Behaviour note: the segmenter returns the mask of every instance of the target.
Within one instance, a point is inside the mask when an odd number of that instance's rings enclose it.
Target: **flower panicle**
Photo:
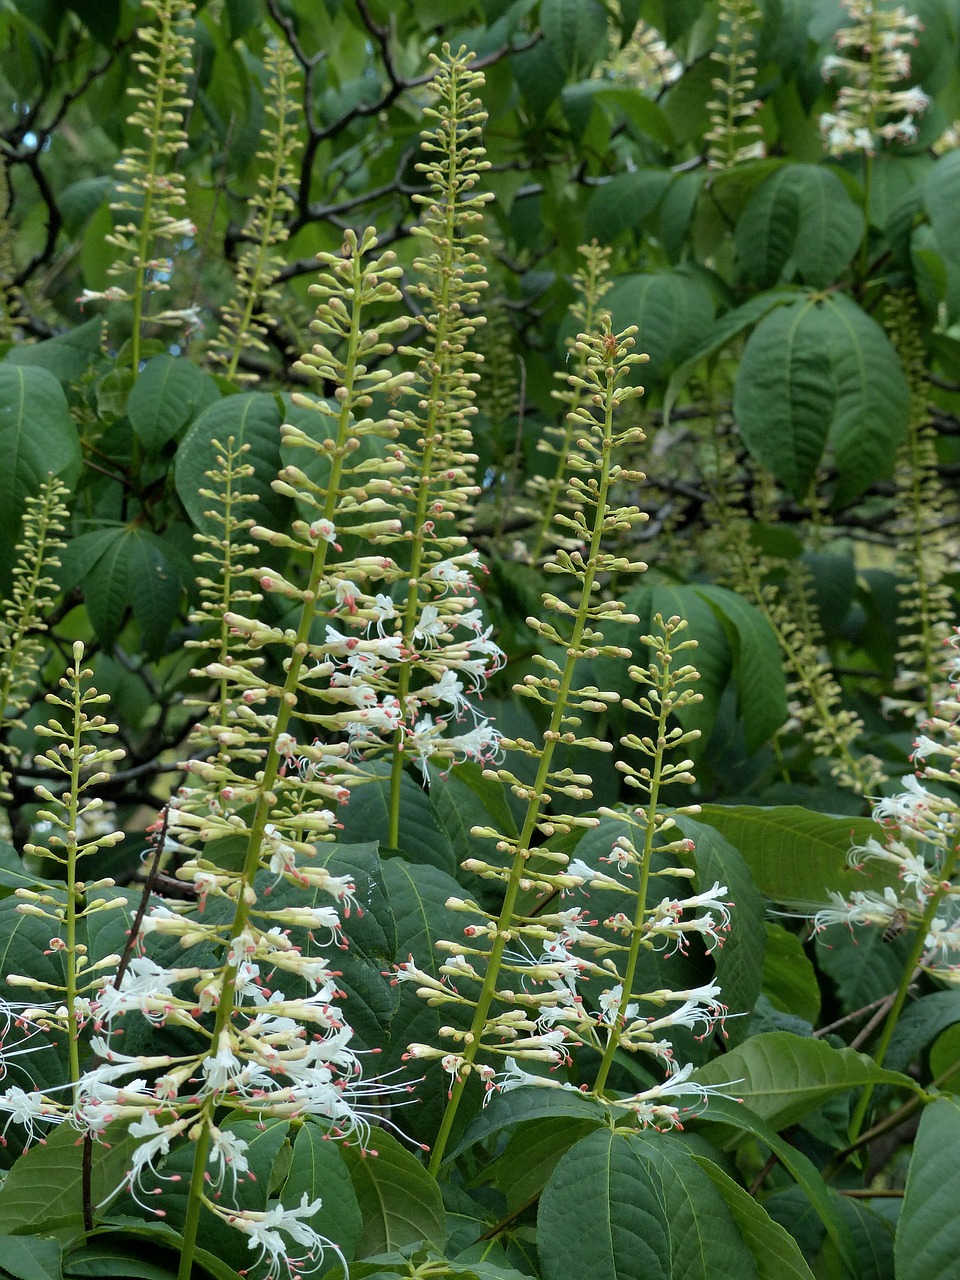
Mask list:
[[[135,377],[139,371],[141,330],[145,321],[185,328],[188,333],[202,325],[197,307],[169,308],[145,315],[148,296],[168,293],[174,268],[173,253],[196,236],[197,228],[185,213],[187,201],[184,180],[176,168],[176,158],[187,142],[183,116],[192,104],[188,92],[193,37],[194,7],[192,0],[143,0],[143,7],[151,13],[155,24],[140,27],[133,60],[142,80],[126,90],[134,105],[127,124],[139,135],[136,143],[126,145],[115,167],[115,198],[109,206],[118,219],[106,240],[118,253],[107,273],[116,283],[101,291],[84,289],[80,297],[81,305],[93,301],[121,301],[133,303],[132,366]]]
[[[46,694],[46,701],[53,710],[46,724],[36,726],[37,736],[51,741],[47,749],[35,752],[33,763],[59,781],[37,785],[34,790],[43,807],[37,811],[35,833],[44,832],[44,844],[26,843],[25,853],[54,860],[63,870],[63,882],[15,890],[18,914],[34,916],[50,923],[50,954],[57,954],[62,962],[63,982],[48,983],[16,973],[8,978],[9,985],[39,991],[45,1006],[36,1009],[32,1022],[45,1029],[58,1028],[66,1033],[70,1084],[76,1091],[80,1080],[80,1036],[88,1018],[93,992],[99,987],[104,971],[119,962],[116,954],[91,961],[87,940],[87,922],[95,915],[121,908],[126,904],[109,877],[85,882],[81,877],[82,861],[117,845],[124,839],[124,831],[116,829],[110,811],[96,791],[110,776],[114,764],[125,756],[123,749],[107,747],[104,742],[119,731],[99,710],[110,698],[90,685],[92,671],[84,667],[84,645],[77,640],[72,647],[72,661],[59,681],[59,691]],[[61,1108],[41,1096],[37,1104],[56,1115]]]
[[[41,636],[46,629],[45,615],[54,607],[55,582],[51,574],[61,566],[57,555],[65,544],[62,537],[69,512],[65,500],[70,490],[57,477],[49,476],[41,482],[37,495],[27,497],[20,539],[16,546],[10,600],[0,612],[0,705],[6,730],[23,728],[22,716],[30,704],[45,651]],[[10,779],[9,769],[20,759],[20,751],[5,738],[0,743],[0,800],[5,799]]]
[[[951,633],[952,593],[946,579],[953,561],[953,545],[947,529],[957,513],[939,477],[935,434],[928,411],[928,383],[921,332],[914,300],[905,293],[892,293],[887,300],[886,317],[887,328],[907,376],[911,394],[907,436],[900,448],[894,473],[897,490],[897,588],[901,603],[894,696],[884,706],[906,713],[919,722],[932,718],[936,705],[948,695],[949,687],[942,672],[941,649]]]
[[[715,48],[710,56],[718,71],[710,83],[715,96],[707,103],[710,127],[705,136],[708,167],[718,170],[729,169],[751,160],[761,159],[767,154],[763,131],[756,117],[762,105],[757,98],[756,40],[762,16],[753,0],[721,0],[719,25]]]
[[[915,772],[901,778],[901,791],[872,800],[872,816],[878,825],[877,835],[852,848],[848,856],[854,868],[875,864],[896,871],[896,883],[877,891],[855,891],[847,898],[831,892],[829,905],[812,916],[816,932],[840,923],[850,928],[869,925],[882,928],[886,942],[909,930],[916,938],[917,962],[935,977],[952,985],[960,984],[960,885],[955,881],[960,850],[960,805],[954,795],[960,776],[960,629],[954,629],[945,644],[946,657],[941,659],[941,678],[949,688],[915,739],[912,756]]]
[[[408,1058],[437,1062],[450,1078],[449,1103],[432,1157],[435,1167],[442,1155],[466,1080],[476,1074],[489,1093],[528,1082],[564,1087],[552,1074],[571,1062],[572,1051],[589,1047],[608,1064],[617,1044],[651,1053],[668,1072],[664,1086],[615,1104],[629,1107],[646,1123],[667,1127],[680,1122],[680,1109],[663,1100],[674,1083],[681,1094],[690,1071],[675,1072],[667,1027],[681,1025],[708,1029],[725,1012],[717,999],[719,989],[652,993],[653,1017],[642,1016],[631,981],[641,945],[685,949],[692,934],[719,946],[730,919],[720,883],[701,893],[664,901],[644,920],[645,906],[634,921],[617,914],[601,924],[583,905],[546,912],[542,906],[588,885],[622,887],[617,875],[598,876],[554,847],[554,837],[598,825],[597,817],[547,816],[547,803],[562,796],[581,801],[590,797],[591,776],[555,759],[558,749],[576,746],[606,752],[610,745],[579,733],[583,711],[604,711],[619,695],[577,682],[576,667],[583,657],[628,656],[620,647],[604,644],[602,628],[610,620],[630,620],[617,600],[604,600],[595,588],[610,572],[644,569],[644,565],[602,549],[605,536],[634,529],[644,517],[637,507],[616,504],[614,486],[638,478],[615,461],[615,450],[643,438],[638,428],[615,429],[614,414],[643,391],[629,380],[634,366],[643,358],[632,353],[634,328],[614,335],[605,317],[599,333],[579,335],[576,348],[581,371],[568,377],[580,394],[573,416],[577,442],[570,458],[568,485],[576,499],[577,517],[567,517],[580,545],[570,552],[559,550],[546,566],[570,584],[568,593],[545,596],[547,621],[531,618],[530,625],[566,655],[563,662],[540,658],[541,675],[529,675],[516,691],[541,703],[550,720],[540,744],[515,738],[500,745],[535,762],[535,779],[526,782],[508,766],[488,771],[525,803],[525,817],[516,837],[481,827],[473,833],[496,842],[489,859],[470,858],[464,869],[504,885],[504,903],[497,914],[466,898],[448,899],[447,908],[469,917],[462,938],[441,943],[446,958],[434,975],[410,961],[398,967],[396,981],[413,983],[421,999],[458,1009],[458,1021],[440,1029],[440,1043],[409,1045]],[[609,861],[618,868],[644,861],[627,839],[614,845]],[[651,832],[670,831],[669,821],[658,810],[659,775],[653,786]],[[596,1009],[589,1009],[580,984],[593,982],[601,992]],[[684,666],[676,680],[668,673],[672,656],[668,642],[665,661],[670,687],[694,674]],[[666,771],[674,781],[688,779],[689,761]],[[680,693],[666,700],[666,716],[688,700]],[[686,841],[672,841],[666,850],[686,849]],[[595,1092],[605,1097],[603,1079]],[[534,1064],[530,1074],[518,1063]],[[624,954],[634,959],[622,969]],[[667,625],[680,630],[679,618]]]
[[[580,507],[579,494],[569,494],[566,477],[567,460],[571,455],[578,424],[571,413],[580,406],[584,390],[582,382],[573,384],[569,378],[571,359],[574,374],[582,380],[586,370],[586,351],[576,347],[578,337],[572,336],[565,340],[567,366],[555,376],[564,384],[550,394],[564,406],[563,423],[558,426],[546,425],[537,444],[537,451],[554,459],[552,475],[532,476],[528,482],[528,492],[539,514],[528,555],[533,563],[541,562],[548,544],[570,550],[576,548],[578,539],[557,526],[555,514],[566,506],[568,515]],[[611,249],[594,241],[579,247],[580,262],[571,279],[577,297],[569,310],[578,327],[577,333],[593,334],[599,326],[602,300],[612,286],[610,274]]]
[[[911,146],[918,138],[917,120],[930,107],[931,99],[917,86],[905,86],[911,75],[910,51],[923,27],[918,16],[907,12],[903,5],[890,7],[873,0],[843,0],[849,20],[835,34],[836,53],[826,56],[821,67],[824,80],[842,79],[834,110],[820,115],[820,131],[829,155],[838,156],[859,151],[871,157],[884,145],[894,142]]]
[[[300,148],[298,112],[296,61],[286,43],[269,44],[263,56],[268,79],[264,107],[269,120],[261,132],[262,149],[256,155],[267,167],[259,176],[243,232],[243,247],[237,259],[235,293],[222,309],[220,330],[207,348],[208,356],[230,378],[242,383],[255,383],[259,375],[239,368],[245,351],[268,354],[265,318],[276,313],[282,301],[278,281],[285,262],[279,250],[289,236],[286,220],[294,208],[299,179],[296,162]]]

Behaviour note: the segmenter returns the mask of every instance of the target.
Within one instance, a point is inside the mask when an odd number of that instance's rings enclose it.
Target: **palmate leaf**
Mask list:
[[[348,1167],[343,1158],[339,1145],[330,1139],[324,1128],[308,1119],[297,1133],[293,1145],[292,1158],[281,1198],[284,1204],[291,1206],[299,1205],[305,1193],[311,1203],[318,1198],[323,1202],[319,1211],[310,1221],[312,1229],[335,1242],[348,1262],[354,1257],[362,1230],[362,1215]]]
[[[636,380],[648,386],[663,381],[675,365],[686,358],[703,339],[713,321],[715,308],[712,296],[701,278],[679,271],[624,275],[618,278],[604,300],[604,307],[609,309],[613,331],[618,332],[632,324],[638,327],[636,351],[649,355],[649,361],[636,369]]]
[[[864,218],[837,175],[825,167],[808,164],[788,164],[767,178],[753,195],[737,225],[735,237],[744,275],[754,284],[764,289],[795,273],[807,284],[821,287],[830,284],[848,264],[863,238]]]
[[[837,505],[850,501],[876,480],[891,473],[895,449],[907,430],[909,391],[896,354],[880,325],[843,294],[810,295],[771,312],[760,321],[746,345],[735,384],[734,411],[744,444],[757,461],[772,472],[796,498],[802,498],[810,486],[829,439],[838,473],[834,500]]]

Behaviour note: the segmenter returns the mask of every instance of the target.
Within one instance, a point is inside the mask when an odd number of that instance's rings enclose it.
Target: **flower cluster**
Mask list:
[[[824,80],[840,76],[845,80],[838,91],[835,110],[820,115],[820,130],[830,155],[862,151],[871,156],[883,142],[915,143],[918,134],[916,118],[926,112],[931,100],[919,87],[901,87],[910,74],[910,50],[923,26],[916,15],[909,15],[901,5],[891,9],[874,0],[843,0],[851,22],[838,30],[835,37],[837,53],[826,56],[821,66]]]
[[[916,739],[912,756],[916,774],[902,777],[903,791],[873,802],[873,816],[885,833],[851,849],[849,859],[854,866],[885,865],[896,869],[896,884],[879,891],[857,891],[847,899],[831,893],[831,904],[812,917],[817,932],[835,924],[880,926],[889,939],[909,929],[915,933],[918,964],[943,981],[960,984],[960,885],[954,881],[960,849],[960,804],[951,792],[960,781],[960,629],[947,640],[949,655],[944,667],[950,690]]]
[[[133,56],[143,81],[127,90],[136,103],[127,123],[138,133],[137,142],[126,147],[115,167],[116,193],[110,209],[128,221],[118,221],[106,239],[119,253],[107,275],[127,281],[101,290],[84,289],[78,300],[82,306],[89,301],[129,301],[133,305],[132,366],[135,375],[139,368],[141,332],[147,295],[167,293],[173,269],[171,253],[196,235],[197,228],[184,213],[186,198],[183,177],[172,167],[187,138],[183,128],[184,111],[192,104],[186,92],[191,59],[194,6],[191,0],[144,0],[143,7],[152,13],[157,23],[138,30],[140,44]],[[201,326],[199,308],[191,306],[157,311],[149,317],[151,322],[177,326],[189,332]]]
[[[711,126],[706,135],[708,164],[714,169],[725,169],[750,160],[761,159],[767,154],[762,129],[756,118],[763,103],[756,98],[756,41],[762,15],[752,0],[721,0],[716,47],[710,54],[711,62],[717,64],[720,73],[712,78],[711,85],[714,96],[707,104]]]

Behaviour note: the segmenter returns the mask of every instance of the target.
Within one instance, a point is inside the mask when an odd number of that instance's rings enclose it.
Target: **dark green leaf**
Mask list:
[[[665,380],[672,368],[687,357],[703,340],[713,320],[715,303],[700,278],[677,271],[659,273],[626,275],[618,278],[604,300],[604,307],[609,309],[613,331],[618,332],[630,325],[638,326],[635,351],[649,355],[649,363],[638,367],[637,379],[644,384],[658,383]]]
[[[691,1280],[757,1280],[757,1268],[752,1254],[742,1239],[736,1220],[727,1203],[690,1153],[679,1143],[651,1130],[630,1134],[629,1142],[639,1157],[659,1181],[669,1230],[672,1277],[681,1275]]]
[[[5,460],[0,475],[0,534],[9,539],[16,535],[27,496],[35,495],[48,473],[58,475],[70,486],[78,477],[81,458],[79,440],[63,390],[54,375],[41,367],[18,367],[4,362],[0,367],[0,455]]]
[[[813,1280],[813,1276],[795,1240],[784,1228],[774,1221],[757,1201],[722,1171],[717,1164],[707,1158],[694,1155],[695,1160],[723,1197],[735,1220],[744,1243],[751,1251],[757,1270],[758,1280]]]
[[[960,1219],[956,1212],[960,1186],[960,1166],[956,1158],[960,1142],[960,1108],[954,1100],[942,1097],[925,1108],[914,1144],[903,1204],[896,1231],[895,1254],[897,1280],[954,1280],[960,1248]]]
[[[225,445],[231,436],[237,445],[248,444],[251,448],[243,460],[254,468],[254,474],[244,482],[244,492],[258,495],[256,516],[259,522],[283,528],[289,512],[290,502],[274,493],[270,486],[280,467],[279,432],[280,414],[275,397],[261,393],[248,393],[227,397],[208,406],[193,423],[178,447],[174,469],[174,481],[177,492],[196,527],[207,532],[219,531],[219,527],[205,516],[211,502],[199,492],[210,485],[205,473],[217,467],[218,450],[215,441]]]
[[[908,387],[892,346],[877,323],[842,294],[801,299],[769,314],[757,326],[746,345],[737,378],[733,405],[741,435],[749,451],[799,499],[807,493],[829,437],[839,474],[835,499],[838,504],[849,501],[875,480],[891,473],[893,452],[907,428]]]
[[[755,192],[736,227],[736,240],[743,273],[754,284],[764,289],[795,275],[808,284],[820,287],[830,284],[849,263],[862,238],[864,223],[863,214],[850,198],[841,180],[827,167],[805,164],[789,164],[775,171]]]
[[[444,1215],[439,1186],[417,1159],[387,1132],[380,1128],[376,1133],[376,1155],[366,1154],[356,1147],[343,1148],[343,1157],[350,1172],[363,1220],[362,1232],[357,1247],[357,1257],[364,1258],[425,1241],[440,1246],[444,1238]]]
[[[746,749],[751,753],[759,749],[787,719],[786,681],[776,637],[759,610],[734,592],[715,585],[696,584],[692,589],[709,603],[723,624],[733,653],[738,709],[743,722]]]
[[[11,365],[39,367],[48,371],[61,383],[66,384],[78,380],[100,356],[101,323],[99,319],[91,319],[60,335],[40,342],[15,346],[4,356],[4,362]]]
[[[804,1019],[814,1025],[820,1015],[820,993],[815,970],[798,937],[779,924],[767,920],[765,928],[767,937],[763,968],[763,992],[777,1009]]]
[[[586,218],[586,235],[608,245],[624,230],[639,231],[643,222],[655,209],[669,182],[669,175],[662,170],[643,169],[613,177],[595,190],[589,201]]]
[[[348,1262],[353,1259],[361,1233],[362,1216],[348,1168],[338,1146],[320,1126],[308,1120],[299,1130],[294,1141],[292,1160],[281,1198],[286,1205],[299,1205],[304,1193],[311,1202],[318,1198],[323,1202],[319,1213],[309,1220],[311,1228],[336,1243]]]
[[[451,1160],[476,1143],[484,1141],[493,1135],[521,1123],[544,1119],[566,1118],[575,1121],[586,1121],[600,1127],[607,1123],[607,1111],[599,1102],[581,1095],[575,1090],[555,1090],[530,1086],[496,1095],[476,1118],[460,1142],[450,1153]]]
[[[156,453],[202,410],[220,399],[215,382],[187,358],[165,354],[153,357],[143,368],[127,402],[127,415],[135,433],[149,453]]]
[[[667,1208],[661,1184],[622,1132],[599,1129],[576,1144],[559,1162],[541,1198],[538,1213],[538,1244],[544,1280],[626,1280],[668,1280],[672,1276]]]
[[[760,993],[765,942],[763,899],[753,883],[749,869],[739,852],[711,827],[682,815],[675,820],[684,834],[696,844],[693,856],[697,870],[697,892],[704,892],[717,882],[725,887],[725,893],[732,901],[732,926],[722,945],[714,949],[712,955],[724,1001],[733,1017],[725,1025],[726,1034],[732,1044],[739,1044],[749,1032],[749,1016]]]
[[[36,1236],[0,1235],[0,1273],[16,1280],[61,1280],[61,1247],[58,1240]]]
[[[884,1061],[886,1066],[893,1070],[904,1071],[911,1065],[920,1052],[948,1027],[960,1022],[960,992],[952,990],[930,993],[907,1005],[900,1016]]]
[[[540,24],[548,46],[569,77],[579,72],[588,72],[605,43],[607,34],[607,14],[599,0],[543,0],[540,11]]]
[[[888,885],[896,884],[895,870],[886,870],[887,864],[874,864],[868,877],[852,868],[846,858],[852,846],[877,837],[877,826],[873,819],[835,816],[809,811],[796,805],[775,807],[704,805],[698,819],[716,828],[743,855],[761,892],[780,903],[813,909],[828,902],[830,891],[847,897],[854,889],[869,889],[880,892]]]
[[[0,1190],[0,1232],[22,1234],[64,1227],[79,1232],[82,1228],[83,1144],[78,1141],[78,1132],[65,1122],[53,1130],[45,1144],[32,1147],[9,1171]],[[129,1161],[140,1140],[128,1136],[124,1122],[119,1122],[108,1130],[104,1141],[93,1143],[90,1187],[94,1205],[106,1201],[122,1183],[129,1168]]]

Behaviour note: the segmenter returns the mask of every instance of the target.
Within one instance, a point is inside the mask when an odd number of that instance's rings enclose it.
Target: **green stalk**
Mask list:
[[[624,1024],[626,1012],[630,999],[642,941],[642,926],[645,915],[654,839],[657,829],[658,802],[667,732],[667,723],[671,705],[664,697],[669,686],[669,665],[663,667],[664,680],[658,690],[661,694],[656,736],[657,748],[650,786],[650,796],[646,811],[645,833],[642,862],[630,949],[622,980],[622,993],[614,1024],[610,1029],[606,1045],[594,1087],[595,1092],[602,1093],[620,1041],[620,1030]],[[664,653],[665,665],[670,662],[670,653]]]
[[[77,866],[79,803],[82,739],[81,727],[84,719],[83,700],[80,684],[80,671],[78,663],[73,684],[73,708],[70,783],[65,854],[66,860],[66,895],[65,1004],[67,1012],[67,1025],[69,1072],[75,1095],[81,1076],[79,1057],[80,1022],[76,1007],[78,991],[77,942]]]
[[[555,748],[559,739],[584,632],[596,575],[610,484],[611,455],[613,446],[613,382],[611,378],[605,400],[601,469],[596,500],[596,512],[575,621],[548,729],[545,733],[542,753],[510,871],[506,892],[470,1030],[464,1038],[463,1064],[472,1066],[480,1047],[481,1037],[495,994],[503,954],[512,937],[512,926],[524,868],[531,855],[530,844],[538,823]],[[465,1087],[467,1073],[462,1070],[453,1084],[428,1167],[434,1177],[438,1173]]]

